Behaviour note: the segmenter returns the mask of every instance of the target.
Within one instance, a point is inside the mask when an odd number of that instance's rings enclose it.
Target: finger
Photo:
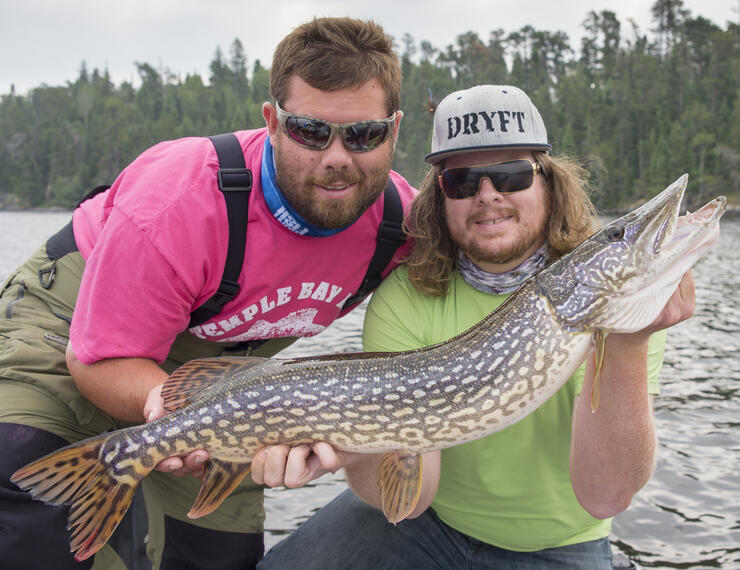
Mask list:
[[[254,482],[259,485],[264,485],[264,471],[267,454],[269,453],[270,447],[266,447],[258,450],[252,460],[250,470],[251,476]]]
[[[160,384],[151,389],[148,394],[143,410],[143,414],[146,422],[150,422],[165,415],[164,402],[161,396],[162,384]]]
[[[208,451],[202,449],[200,450],[196,450],[183,457],[184,469],[190,472],[190,474],[197,476],[203,476],[205,464],[209,457]]]
[[[691,308],[691,312],[693,313],[693,309],[695,305],[695,284],[693,276],[693,273],[690,269],[683,277],[679,284],[679,293],[683,302],[686,306]]]
[[[147,423],[151,422],[164,416],[164,410],[161,406],[157,407],[156,405],[151,407],[145,408],[144,413]]]
[[[301,445],[291,449],[287,457],[284,479],[285,486],[291,488],[302,486],[313,478],[316,471],[321,467],[320,463],[308,445]]]
[[[284,478],[287,459],[290,448],[288,445],[277,445],[272,447],[267,455],[265,462],[264,477],[264,484],[270,487],[284,486]]]
[[[335,450],[332,445],[326,442],[318,442],[313,445],[313,452],[317,457],[322,468],[328,472],[335,472],[342,467],[342,455]]]
[[[168,473],[174,473],[179,471],[183,469],[184,464],[180,457],[170,457],[163,460],[155,467],[156,470]]]
[[[676,290],[667,305],[662,314],[664,327],[669,327],[679,323],[687,319],[692,316],[695,310],[695,286],[692,272],[688,271],[682,278]]]

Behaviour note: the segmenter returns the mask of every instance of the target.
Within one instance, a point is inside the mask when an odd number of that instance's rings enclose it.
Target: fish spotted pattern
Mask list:
[[[296,445],[326,440],[340,450],[385,454],[377,474],[385,515],[392,523],[402,520],[412,511],[419,497],[422,453],[449,447],[501,430],[528,415],[557,391],[610,332],[634,332],[652,324],[685,273],[716,239],[726,200],[718,197],[696,213],[677,217],[686,182],[686,175],[643,206],[609,225],[536,275],[501,306],[469,330],[445,342],[417,350],[395,353],[359,353],[295,359],[220,358],[191,361],[174,372],[161,391],[169,414],[152,422],[75,443],[23,467],[13,475],[13,481],[36,497],[53,504],[70,504],[71,547],[79,561],[93,555],[108,539],[131,502],[136,487],[162,459],[203,448],[210,452],[201,489],[188,516],[195,518],[212,512],[248,473],[252,457],[260,447],[281,443]]]

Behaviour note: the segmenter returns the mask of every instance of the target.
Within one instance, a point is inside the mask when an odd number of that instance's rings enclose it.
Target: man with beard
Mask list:
[[[519,423],[477,440],[423,456],[420,499],[407,519],[393,526],[382,515],[376,475],[382,456],[336,452],[326,442],[313,445],[315,460],[305,467],[294,450],[282,465],[280,446],[259,452],[252,466],[255,480],[296,486],[316,472],[344,467],[351,490],[341,494],[267,554],[259,568],[284,568],[299,556],[303,570],[421,568],[612,569],[609,535],[612,517],[625,509],[652,473],[656,445],[652,409],[666,336],[664,330],[694,313],[694,284],[689,272],[652,326],[632,334],[608,334],[600,379],[601,395],[597,412],[592,414],[590,397],[594,376],[593,359],[579,369],[553,397]],[[526,94],[514,86],[484,85],[450,94],[437,107],[431,154],[425,158],[432,167],[410,208],[407,224],[414,241],[409,258],[377,290],[368,306],[363,333],[364,349],[375,352],[413,350],[448,340],[479,322],[546,264],[576,247],[598,227],[598,219],[585,190],[585,173],[574,161],[550,155],[544,122]]]
[[[0,464],[0,557],[7,568],[90,568],[93,559],[77,565],[69,552],[66,511],[35,501],[8,481],[11,474],[26,463],[66,444],[129,424],[150,421],[164,415],[160,390],[170,371],[191,358],[238,354],[273,355],[298,337],[315,335],[356,306],[369,289],[362,279],[387,275],[397,262],[384,263],[373,277],[367,269],[373,265],[386,203],[394,201],[399,214],[417,192],[390,167],[400,122],[400,67],[390,39],[377,24],[343,18],[316,19],[295,29],[277,46],[271,71],[271,102],[263,105],[266,128],[236,132],[236,150],[251,173],[251,189],[241,215],[248,218],[245,248],[238,258],[239,277],[227,281],[225,271],[231,264],[233,211],[224,204],[226,191],[244,192],[250,185],[246,171],[219,170],[221,154],[207,137],[162,142],[142,154],[121,173],[111,188],[84,201],[74,212],[72,223],[39,249],[4,285],[0,302]],[[211,515],[192,521],[185,516],[199,489],[200,479],[172,475],[201,474],[208,454],[200,449],[185,457],[166,458],[142,484],[149,517],[147,550],[155,568],[250,568],[263,556],[263,511],[261,487],[246,481]],[[108,545],[95,556],[94,568],[123,568],[121,560]],[[205,319],[191,317],[215,296],[221,300]],[[391,256],[402,241],[399,223],[391,251]],[[227,182],[237,177],[237,189]]]

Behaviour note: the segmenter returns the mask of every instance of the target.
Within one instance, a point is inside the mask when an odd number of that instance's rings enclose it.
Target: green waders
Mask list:
[[[0,423],[28,426],[54,434],[69,443],[126,426],[122,422],[101,411],[79,393],[66,367],[65,353],[71,319],[85,262],[77,251],[63,251],[51,254],[53,237],[7,279],[0,290]],[[262,533],[264,514],[262,489],[247,478],[213,514],[192,521],[185,516],[197,494],[201,481],[193,476],[178,477],[155,471],[141,482],[146,503],[149,527],[146,549],[154,569],[159,568],[164,542],[164,515],[200,528],[235,533]],[[170,372],[183,363],[196,358],[217,356],[234,348],[231,344],[205,342],[184,331],[178,336],[162,368]],[[125,568],[121,558],[107,545],[95,555],[94,569],[116,570]],[[268,342],[253,351],[254,355],[271,356],[296,339],[286,338]],[[7,458],[22,457],[13,450],[20,442],[0,441],[0,455]],[[65,530],[45,528],[37,531],[39,535]],[[0,521],[0,540],[2,536],[2,521]],[[71,235],[71,225],[65,229]]]

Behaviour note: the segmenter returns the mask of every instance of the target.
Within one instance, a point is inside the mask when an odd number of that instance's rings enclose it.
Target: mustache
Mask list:
[[[348,185],[357,183],[362,181],[364,177],[359,173],[341,172],[341,171],[313,177],[310,183],[318,185],[325,186],[341,183]]]
[[[517,208],[504,208],[506,209],[497,208],[497,209],[484,212],[477,212],[467,217],[467,222],[471,224],[485,220],[496,219],[498,218],[511,217],[518,220],[519,214]]]

